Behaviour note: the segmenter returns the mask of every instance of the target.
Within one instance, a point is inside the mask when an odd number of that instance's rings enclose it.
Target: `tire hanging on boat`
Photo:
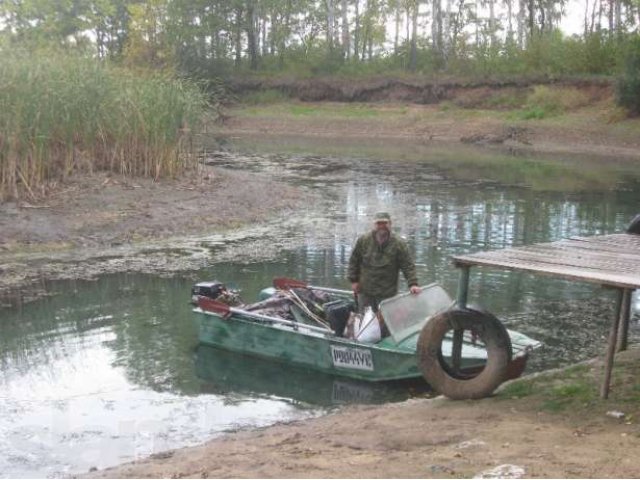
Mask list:
[[[483,398],[490,395],[507,377],[507,371],[512,355],[511,341],[505,326],[491,313],[470,309],[455,308],[441,313],[431,318],[423,328],[418,340],[417,349],[419,366],[426,380],[437,392],[455,400]],[[447,332],[457,329],[469,330],[475,333],[483,342],[487,352],[487,363],[477,375],[467,375],[457,372],[445,362],[442,352],[442,343]]]

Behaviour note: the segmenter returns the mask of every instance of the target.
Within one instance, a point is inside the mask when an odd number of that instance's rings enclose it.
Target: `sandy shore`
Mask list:
[[[566,409],[560,412],[549,412],[542,398],[535,395],[513,399],[507,392],[479,401],[451,401],[441,397],[434,399],[414,399],[403,403],[380,406],[350,406],[325,417],[251,431],[230,434],[197,447],[167,452],[129,464],[87,474],[93,478],[433,478],[636,478],[640,475],[637,452],[640,447],[640,429],[637,422],[638,404],[630,405],[620,401],[621,387],[614,386],[610,400]],[[619,356],[617,368],[637,369],[640,358],[640,349],[633,349]],[[602,362],[591,361],[586,376],[596,391],[602,372]],[[551,382],[552,374],[538,376],[539,381]],[[620,419],[611,413],[619,411],[625,415]]]

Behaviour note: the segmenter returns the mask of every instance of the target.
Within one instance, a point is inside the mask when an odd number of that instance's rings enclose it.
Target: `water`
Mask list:
[[[270,169],[323,195],[322,212],[305,205],[300,209],[312,215],[301,232],[282,231],[282,235],[294,238],[291,249],[273,248],[273,236],[266,236],[266,244],[254,239],[238,247],[245,250],[238,261],[214,263],[209,268],[168,278],[137,274],[108,275],[92,282],[55,282],[49,287],[50,297],[20,307],[0,309],[0,477],[62,476],[108,466],[173,448],[200,443],[224,432],[313,416],[345,403],[373,403],[402,400],[418,392],[405,385],[374,386],[295,369],[198,346],[188,300],[190,286],[198,280],[217,279],[242,289],[242,297],[251,301],[276,275],[303,279],[313,284],[347,287],[346,266],[355,236],[369,228],[371,214],[379,209],[391,212],[394,229],[406,238],[415,257],[421,284],[438,281],[454,295],[458,273],[450,260],[451,255],[576,236],[622,231],[636,212],[640,194],[634,184],[619,183],[615,189],[567,194],[543,192],[485,182],[448,181],[435,168],[410,160],[394,162],[391,168],[381,160],[359,158],[346,164],[341,158],[293,157],[278,155],[248,155],[227,163],[229,168]],[[529,372],[569,364],[602,353],[613,309],[614,293],[594,286],[499,270],[473,268],[469,301],[483,304],[509,326],[544,342],[545,346],[531,358]],[[309,175],[309,169],[321,163],[337,166]],[[634,316],[631,340],[638,339],[638,323]]]

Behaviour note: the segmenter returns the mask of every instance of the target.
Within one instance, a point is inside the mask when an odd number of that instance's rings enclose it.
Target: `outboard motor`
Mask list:
[[[227,291],[226,286],[222,283],[218,281],[214,280],[215,281],[200,282],[194,285],[191,290],[191,303],[194,305],[198,305],[198,296],[203,296],[214,300]]]

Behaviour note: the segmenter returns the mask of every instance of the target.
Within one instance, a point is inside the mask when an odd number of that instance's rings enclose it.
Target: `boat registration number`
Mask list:
[[[355,369],[373,371],[374,369],[373,360],[371,351],[362,349],[353,348],[331,345],[331,355],[334,366]]]

